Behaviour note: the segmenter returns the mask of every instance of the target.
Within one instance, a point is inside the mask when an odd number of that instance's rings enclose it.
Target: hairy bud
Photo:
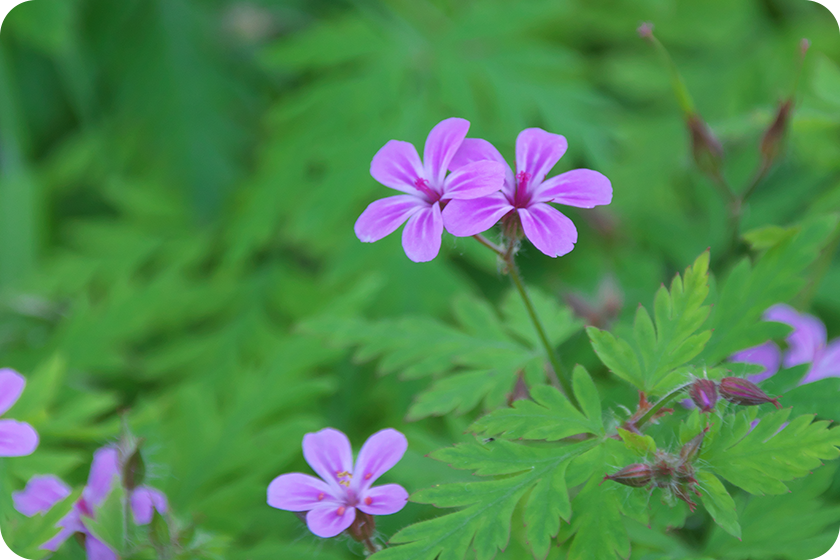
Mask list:
[[[639,488],[646,486],[651,482],[652,476],[652,471],[650,466],[645,464],[632,464],[611,475],[610,474],[604,475],[604,480],[611,480],[627,486]]]
[[[689,394],[695,405],[699,408],[701,412],[706,413],[711,412],[714,408],[718,399],[718,394],[715,382],[707,379],[696,379],[689,390]]]
[[[762,138],[760,146],[760,152],[768,165],[776,159],[780,151],[789,124],[793,101],[790,97],[780,104],[773,122],[765,132]]]
[[[755,384],[745,379],[733,377],[727,377],[721,380],[719,387],[719,391],[721,396],[728,401],[738,405],[752,406],[767,403],[772,403],[777,409],[781,408],[777,398],[771,398]]]

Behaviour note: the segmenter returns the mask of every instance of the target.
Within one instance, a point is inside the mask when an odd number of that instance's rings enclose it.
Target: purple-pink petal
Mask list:
[[[37,433],[32,426],[26,423],[10,419],[2,419],[0,422],[0,457],[17,457],[29,455],[34,452],[38,445],[39,438]]]
[[[577,230],[570,219],[557,210],[544,203],[535,203],[525,209],[521,208],[518,211],[524,234],[535,247],[545,254],[551,257],[557,257],[567,254],[574,248],[574,244],[577,240]]]
[[[397,140],[389,140],[375,155],[371,163],[370,172],[373,178],[380,183],[390,188],[410,194],[420,195],[415,185],[418,178],[425,178],[422,164],[415,148],[411,143]]]
[[[505,166],[498,162],[487,160],[468,164],[449,174],[444,181],[443,199],[473,199],[491,194],[501,189],[504,181],[505,171]]]
[[[537,202],[552,202],[569,206],[584,208],[592,208],[596,206],[609,204],[612,199],[612,187],[608,178],[599,172],[587,169],[576,169],[547,179],[540,185],[533,196],[533,200]]]
[[[11,407],[19,398],[25,386],[26,381],[24,377],[14,370],[9,368],[2,368],[0,371],[0,416],[8,411]]]
[[[440,206],[440,202],[435,202],[431,207],[422,209],[410,216],[402,234],[402,245],[409,259],[415,262],[427,262],[433,260],[439,253],[443,228]]]
[[[765,367],[763,371],[748,377],[748,379],[754,383],[760,382],[774,375],[777,373],[781,362],[781,353],[778,347],[771,340],[763,344],[740,351],[729,357],[730,362],[754,364]]]
[[[119,476],[119,461],[117,449],[110,447],[103,447],[96,451],[93,458],[87,484],[83,491],[82,497],[87,504],[92,508],[97,508],[108,495]]]
[[[351,487],[360,495],[368,488],[383,474],[394,466],[403,457],[408,445],[406,437],[396,430],[389,428],[380,431],[370,436],[361,449],[354,467],[353,476]]]
[[[68,497],[71,493],[71,488],[54,475],[38,475],[33,477],[28,481],[24,490],[11,493],[15,509],[27,517],[31,517],[39,513],[47,513],[54,505]]]
[[[401,486],[397,484],[389,484],[370,488],[364,493],[363,498],[357,506],[360,510],[371,515],[387,515],[395,513],[399,511],[406,505],[409,496],[407,491]]]
[[[320,479],[300,473],[289,473],[278,476],[270,483],[267,493],[267,503],[273,507],[293,512],[308,511],[325,503],[335,503],[342,502],[345,494],[342,490],[339,496],[335,489]]]
[[[306,516],[306,520],[309,530],[317,536],[324,538],[330,538],[338,535],[348,528],[353,522],[355,518],[356,512],[354,507],[349,507],[334,503],[329,504],[323,504],[309,511]]]
[[[567,141],[563,136],[547,132],[538,128],[524,129],[518,136],[516,143],[516,172],[527,172],[531,176],[528,184],[533,185],[539,184],[567,150]]]
[[[430,132],[425,143],[423,160],[425,171],[425,178],[430,181],[430,186],[440,193],[449,164],[464,140],[469,129],[470,124],[467,120],[459,118],[449,118],[438,123]]]
[[[784,304],[777,304],[768,309],[764,315],[764,320],[784,323],[790,325],[794,329],[787,339],[789,348],[785,353],[783,361],[785,367],[789,368],[798,365],[814,361],[818,350],[826,344],[827,336],[824,324],[814,316],[806,314],[801,314],[791,307]]]
[[[479,161],[488,160],[494,161],[500,163],[504,166],[505,174],[505,181],[502,190],[513,196],[514,182],[514,175],[512,170],[496,148],[487,140],[475,138],[466,138],[450,163],[450,170],[455,171],[471,163]]]
[[[494,225],[505,215],[514,208],[503,193],[498,192],[482,198],[467,200],[453,200],[448,203],[442,214],[444,226],[448,232],[455,236],[464,237],[471,236],[486,231]]]
[[[840,377],[840,337],[829,343],[818,355],[811,367],[809,371],[803,379],[801,383],[806,383],[830,377]]]
[[[399,195],[374,201],[369,205],[356,221],[354,228],[356,234],[360,241],[368,243],[378,241],[393,232],[411,216],[422,208],[431,205],[419,197],[411,195]]]
[[[88,532],[85,539],[85,545],[87,560],[119,560],[118,555],[106,544]]]
[[[55,526],[61,529],[56,535],[38,547],[45,550],[55,551],[70,537],[75,533],[87,531],[82,522],[78,509],[74,506]]]
[[[166,496],[158,490],[147,486],[142,486],[135,489],[131,495],[130,504],[135,523],[138,525],[144,525],[151,523],[155,510],[164,515],[168,508],[168,502]]]
[[[334,428],[326,428],[317,432],[308,433],[304,436],[302,445],[304,457],[312,469],[326,482],[334,489],[333,493],[338,494],[342,493],[340,482],[346,479],[344,473],[351,474],[353,467],[353,461],[351,445],[346,435]]]

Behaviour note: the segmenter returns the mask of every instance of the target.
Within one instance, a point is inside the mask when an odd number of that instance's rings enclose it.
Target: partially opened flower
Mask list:
[[[762,371],[751,375],[747,378],[754,383],[758,383],[774,375],[778,372],[781,361],[781,353],[777,345],[770,340],[760,345],[740,351],[730,356],[729,360],[738,363],[744,363],[756,365],[763,367]]]
[[[56,551],[68,538],[77,533],[83,535],[88,560],[118,560],[116,552],[94,535],[85,524],[87,519],[95,519],[97,509],[105,500],[119,480],[120,469],[118,452],[116,448],[106,447],[95,451],[87,484],[83,490],[82,495],[69,512],[55,526],[61,530],[55,536],[40,546],[43,550]],[[54,475],[32,477],[23,490],[12,494],[15,508],[21,513],[30,517],[38,513],[45,513],[70,494],[70,488]],[[145,486],[140,486],[133,491],[129,497],[131,511],[136,524],[142,525],[150,523],[155,509],[164,514],[168,507],[166,497],[158,490]]]
[[[325,538],[336,536],[349,528],[356,518],[358,510],[367,515],[385,515],[398,512],[406,505],[408,492],[401,485],[389,484],[373,487],[373,483],[401,459],[407,448],[407,441],[404,435],[393,429],[385,429],[374,434],[366,441],[354,463],[349,439],[341,432],[330,427],[317,432],[306,434],[303,440],[304,458],[320,478],[300,473],[290,473],[279,476],[270,483],[267,493],[267,503],[273,507],[294,512],[306,512],[307,527],[316,535]]]
[[[554,203],[583,208],[590,208],[611,203],[612,189],[610,181],[601,173],[587,169],[577,169],[546,179],[547,174],[565,153],[568,144],[563,136],[550,133],[538,128],[522,130],[516,140],[516,175],[510,168],[495,147],[483,139],[466,139],[450,165],[455,173],[482,160],[492,160],[504,165],[506,172],[503,189],[483,197],[466,200],[454,200],[444,209],[443,218],[447,231],[457,236],[471,236],[485,231],[502,219],[508,231],[514,230],[520,225],[525,236],[541,251],[552,258],[571,252],[577,239],[577,231],[571,220],[547,203]]]
[[[34,452],[38,445],[39,439],[37,432],[30,424],[10,419],[0,419],[0,457],[16,457],[29,455]],[[0,372],[0,416],[8,411],[20,397],[26,384],[25,378],[15,371],[4,367]]]
[[[468,121],[458,118],[450,118],[441,122],[432,129],[426,140],[422,163],[414,146],[408,142],[392,140],[377,152],[371,164],[370,173],[380,183],[404,194],[378,200],[370,204],[355,223],[356,236],[363,242],[375,242],[390,234],[407,221],[402,237],[402,244],[409,259],[416,262],[431,261],[439,252],[443,227],[441,209],[449,200],[476,198],[500,190],[504,177],[504,167],[494,161],[476,162],[460,166],[457,172],[447,175],[451,160],[464,140],[470,125]]]

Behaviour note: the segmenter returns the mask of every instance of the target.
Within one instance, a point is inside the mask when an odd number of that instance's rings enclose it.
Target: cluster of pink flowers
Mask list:
[[[405,194],[384,198],[371,203],[355,223],[355,232],[362,242],[372,242],[382,239],[407,222],[402,235],[402,244],[407,256],[414,262],[428,262],[439,254],[443,229],[458,237],[472,236],[486,231],[501,221],[508,235],[517,235],[519,230],[541,251],[552,258],[571,252],[577,239],[577,230],[569,218],[547,203],[555,203],[584,208],[611,203],[613,187],[603,174],[587,169],[577,169],[546,179],[547,175],[567,150],[567,142],[563,136],[535,128],[523,130],[516,140],[516,174],[496,149],[487,140],[466,138],[470,122],[459,118],[450,118],[441,122],[432,129],[426,141],[422,163],[413,144],[392,139],[373,157],[370,174],[380,183]]]
[[[118,554],[98,538],[87,526],[86,520],[95,519],[97,509],[106,499],[116,484],[120,484],[121,472],[118,449],[111,447],[105,447],[95,451],[88,480],[80,498],[72,507],[69,513],[57,523],[58,533],[39,547],[44,550],[55,551],[72,535],[79,534],[84,537],[84,544],[88,560],[118,560]],[[72,493],[70,487],[53,474],[31,477],[24,490],[12,494],[14,505],[19,512],[30,517],[40,513],[45,513],[58,503],[68,497]],[[168,506],[166,497],[159,491],[147,486],[139,486],[132,489],[128,498],[134,521],[138,525],[144,525],[151,522],[155,510],[165,514]]]

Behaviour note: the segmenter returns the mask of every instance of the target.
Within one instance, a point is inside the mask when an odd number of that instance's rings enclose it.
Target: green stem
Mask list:
[[[637,428],[640,429],[656,415],[661,409],[678,395],[692,385],[693,381],[677,387],[662,397],[640,418],[636,424]]]
[[[576,399],[568,380],[564,375],[562,367],[538,316],[516,265],[513,250],[505,250],[479,234],[472,236],[483,245],[494,251],[506,264],[506,271],[510,276],[522,299],[531,320],[542,343],[551,366],[548,372],[549,379],[555,387],[562,390],[573,405],[578,406]]]

